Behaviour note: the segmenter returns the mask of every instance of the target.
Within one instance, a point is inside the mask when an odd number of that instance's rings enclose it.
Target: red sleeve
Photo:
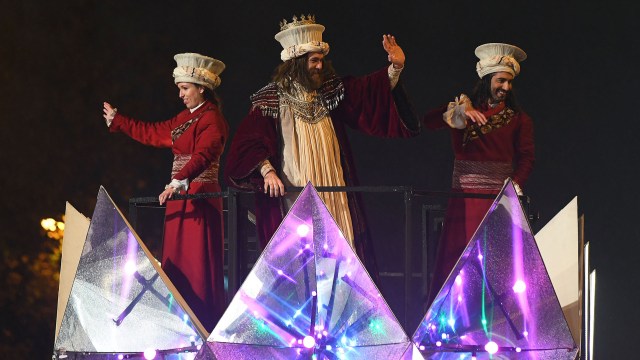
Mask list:
[[[171,124],[175,121],[177,117],[161,122],[145,122],[133,119],[117,113],[113,120],[112,124],[109,128],[110,132],[122,132],[124,133],[133,139],[143,144],[158,147],[172,147],[171,132]]]
[[[196,122],[195,137],[195,142],[191,158],[179,172],[173,178],[180,180],[188,179],[190,181],[197,177],[213,163],[218,161],[223,151],[226,140],[228,136],[228,128],[225,118],[216,110],[212,111],[206,111],[202,117]]]
[[[360,130],[369,135],[374,135],[384,137],[408,137],[418,135],[419,127],[400,82],[392,92],[390,85],[387,66],[380,70],[366,76],[357,78],[347,77],[343,79],[345,90],[344,98],[337,110],[343,112],[340,118],[350,127]]]
[[[521,113],[521,121],[520,128],[515,140],[515,156],[514,160],[515,166],[513,177],[514,181],[521,186],[524,186],[533,168],[535,157],[533,123],[530,117],[526,113]]]
[[[278,171],[280,167],[280,157],[278,151],[278,136],[276,126],[276,119],[263,115],[260,109],[256,107],[252,109],[248,115],[241,123],[233,138],[224,168],[225,176],[229,185],[234,187],[256,189],[262,187],[263,179],[259,171],[258,166],[267,158]]]

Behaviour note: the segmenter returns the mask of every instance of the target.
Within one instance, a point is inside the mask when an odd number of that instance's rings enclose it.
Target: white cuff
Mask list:
[[[165,188],[166,189],[170,187],[174,188],[174,192],[178,192],[183,190],[187,191],[189,187],[189,184],[188,179],[179,180],[175,179],[172,179],[170,183],[171,184],[166,185]]]
[[[465,112],[467,108],[471,103],[470,99],[464,94],[462,94],[458,97],[456,97],[454,101],[449,103],[447,110],[443,115],[443,119],[450,127],[458,129],[462,129],[466,128],[466,116]]]
[[[261,163],[260,172],[263,177],[264,177],[271,171],[275,171],[275,169],[271,164],[268,159],[266,159]]]
[[[398,69],[393,66],[393,64],[390,64],[388,68],[388,75],[390,83],[390,88],[393,90],[397,84],[398,83],[400,74],[404,68],[405,67]]]

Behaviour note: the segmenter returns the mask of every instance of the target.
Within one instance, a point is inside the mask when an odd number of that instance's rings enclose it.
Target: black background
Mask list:
[[[93,0],[3,2],[0,17],[0,114],[3,136],[0,154],[2,203],[2,247],[28,248],[31,242],[41,241],[38,226],[40,218],[61,215],[66,201],[90,216],[99,184],[105,187],[124,210],[130,197],[157,195],[167,181],[171,151],[147,148],[120,135],[109,135],[102,118],[102,101],[109,101],[124,113],[146,120],[166,119],[183,109],[171,76],[174,53],[197,52],[218,58],[227,64],[218,93],[224,99],[224,112],[233,132],[249,108],[248,96],[266,83],[279,60],[280,45],[273,39],[280,20],[302,12],[315,14],[318,22],[326,26],[324,38],[331,46],[329,57],[339,74],[363,75],[388,64],[380,42],[384,33],[394,34],[408,57],[401,77],[419,114],[448,101],[463,91],[469,91],[476,80],[474,48],[484,42],[515,43],[529,54],[514,85],[522,106],[534,120],[537,163],[525,189],[542,216],[535,226],[539,228],[576,195],[586,220],[585,237],[592,245],[592,262],[598,273],[595,356],[600,359],[621,359],[632,353],[630,343],[638,318],[638,289],[636,257],[639,247],[636,186],[638,138],[638,2],[608,1],[406,1],[384,2],[358,1],[99,1]],[[350,133],[362,185],[412,185],[434,190],[449,190],[452,157],[448,132],[426,132],[410,140],[385,140]]]

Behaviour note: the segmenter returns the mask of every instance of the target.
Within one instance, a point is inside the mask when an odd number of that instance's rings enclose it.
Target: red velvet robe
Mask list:
[[[424,123],[427,128],[433,129],[450,128],[455,160],[462,160],[503,162],[512,164],[513,171],[510,177],[519,185],[523,186],[532,170],[534,162],[534,147],[533,124],[531,119],[525,112],[517,112],[506,126],[501,127],[468,142],[463,146],[464,130],[451,128],[443,121],[443,113],[447,110],[446,106],[428,112],[424,118]],[[446,280],[492,203],[494,199],[464,198],[449,198],[442,233],[438,247],[433,278],[429,287],[429,302],[431,302]],[[454,186],[451,192],[490,194],[497,195],[501,188],[472,189],[458,188]],[[498,113],[505,108],[503,103],[493,108],[480,109],[487,118]]]
[[[225,309],[225,300],[223,270],[223,207],[221,198],[192,200],[171,200],[166,202],[166,211],[162,260],[162,267],[180,293],[206,329],[210,332]],[[206,102],[193,113],[186,109],[173,118],[165,121],[152,123],[139,121],[117,114],[110,127],[110,132],[122,132],[143,144],[158,147],[170,147],[174,154],[191,154],[191,158],[173,178],[180,180],[190,179],[188,194],[215,192],[221,191],[217,176],[212,182],[191,181],[199,175],[212,164],[218,163],[228,136],[228,124],[215,104]],[[189,128],[172,143],[171,131],[196,116],[201,116]]]
[[[387,67],[381,70],[360,78],[348,77],[341,79],[344,89],[344,98],[329,112],[339,144],[341,160],[346,186],[357,186],[358,182],[345,126],[359,130],[367,134],[384,137],[408,137],[418,135],[419,127],[400,84],[392,91],[390,87]],[[254,102],[248,116],[242,121],[232,142],[225,166],[225,177],[230,186],[247,189],[256,190],[256,218],[258,235],[263,249],[285,216],[282,198],[272,198],[263,194],[263,178],[258,170],[261,162],[268,159],[281,177],[282,144],[278,109],[268,115],[265,108]],[[347,193],[352,220],[356,252],[374,279],[378,278],[375,257],[368,233],[359,193]],[[270,100],[272,104],[277,104],[277,98]]]

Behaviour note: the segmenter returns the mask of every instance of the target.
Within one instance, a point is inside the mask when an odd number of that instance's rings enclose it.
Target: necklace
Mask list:
[[[292,109],[296,117],[307,123],[314,124],[320,121],[328,115],[329,111],[323,102],[322,96],[316,91],[308,92],[301,88],[299,84],[295,83],[294,86],[293,93],[289,93],[279,89],[279,94],[281,106],[287,106]]]

